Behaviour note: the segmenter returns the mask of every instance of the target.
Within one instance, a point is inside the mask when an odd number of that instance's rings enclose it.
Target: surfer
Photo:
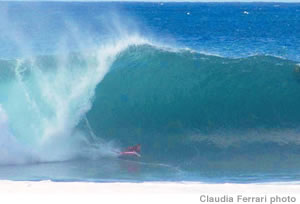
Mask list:
[[[138,145],[128,147],[126,150],[129,151],[133,151],[139,153],[140,153],[141,149],[141,145],[140,144],[136,144]]]
[[[123,158],[125,157],[129,158],[127,157],[141,157],[140,153],[141,151],[141,146],[142,145],[138,144],[134,146],[127,147],[125,151],[120,152],[120,153],[119,157]]]

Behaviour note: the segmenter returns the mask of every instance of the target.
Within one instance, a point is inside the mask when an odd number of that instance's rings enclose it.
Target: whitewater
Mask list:
[[[99,181],[170,181],[235,182],[240,183],[298,181],[300,164],[300,107],[299,35],[299,16],[297,12],[299,4],[282,5],[278,8],[271,4],[209,4],[186,4],[124,3],[2,2],[0,8],[1,47],[0,52],[0,178],[16,180]],[[138,161],[123,161],[118,158],[118,152],[129,145],[142,144],[142,159]],[[290,22],[287,30],[280,27],[284,20]],[[289,19],[276,18],[277,13],[289,15]],[[264,18],[263,25],[258,21]],[[155,11],[151,14],[149,7]]]

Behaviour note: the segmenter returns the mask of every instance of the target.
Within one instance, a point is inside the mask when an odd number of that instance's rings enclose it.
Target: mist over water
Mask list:
[[[32,3],[33,7],[29,9],[27,4],[19,3],[16,7],[4,3],[4,7],[1,7],[1,28],[6,32],[2,32],[2,40],[8,39],[9,46],[3,46],[8,49],[15,46],[15,52],[10,56],[5,56],[10,50],[4,50],[4,57],[9,57],[1,61],[1,103],[5,120],[3,136],[4,140],[8,137],[19,142],[21,147],[33,149],[30,162],[57,161],[62,161],[81,157],[94,159],[103,156],[115,156],[118,150],[94,135],[93,130],[89,128],[89,123],[85,116],[86,112],[91,108],[95,88],[101,81],[109,69],[116,56],[129,46],[145,43],[145,40],[138,36],[135,30],[129,31],[126,26],[122,26],[117,15],[107,11],[106,19],[98,20],[98,24],[104,31],[103,36],[97,36],[103,40],[97,39],[92,31],[83,30],[82,25],[68,16],[53,27],[53,23],[57,22],[59,15],[51,17],[40,14],[38,9],[44,9],[43,4],[37,3]],[[15,163],[14,159],[6,159],[10,145],[3,141],[6,145],[3,151],[7,151],[7,154],[2,154],[4,163]],[[12,10],[24,10],[17,19],[13,14]],[[50,40],[46,47],[36,48],[46,39]],[[27,20],[24,25],[20,18],[24,15]],[[41,15],[41,19],[35,19],[37,14]],[[55,42],[52,46],[50,41],[55,38]],[[42,34],[46,35],[45,39],[41,39]],[[110,34],[110,38],[106,39],[108,33]],[[24,162],[28,161],[24,157]]]
[[[69,179],[136,179],[140,180],[163,179],[203,180],[222,175],[234,175],[232,181],[241,179],[237,175],[241,172],[252,174],[266,172],[285,175],[287,171],[297,179],[299,166],[300,142],[300,115],[299,55],[297,29],[299,17],[293,13],[300,6],[290,5],[279,11],[270,4],[224,5],[228,11],[216,4],[167,4],[163,6],[153,3],[86,3],[38,2],[34,3],[2,2],[0,6],[0,66],[0,166],[14,164],[30,165],[22,176],[13,178],[21,179],[29,175],[31,179],[51,178],[60,180]],[[142,144],[142,160],[136,163],[127,163],[116,158],[121,148],[138,143]],[[272,20],[279,25],[283,22],[275,17],[277,12],[290,14],[289,33],[272,24]],[[46,169],[56,168],[63,176],[53,174]],[[86,172],[79,166],[85,163],[92,172]],[[141,171],[141,174],[124,174],[124,169],[134,172]],[[260,18],[264,19],[265,32],[258,22]],[[79,171],[62,172],[72,166]],[[36,169],[35,164],[44,164],[43,170]],[[0,178],[5,178],[6,170],[0,171]],[[37,172],[42,177],[34,177],[31,172]],[[285,39],[275,33],[281,32]],[[245,10],[251,14],[245,16]],[[222,18],[224,22],[220,27]]]

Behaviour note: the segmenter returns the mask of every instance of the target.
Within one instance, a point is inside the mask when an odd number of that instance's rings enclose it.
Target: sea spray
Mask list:
[[[97,32],[88,24],[77,21],[75,17],[70,16],[61,20],[59,12],[48,17],[36,18],[35,13],[44,7],[40,4],[33,4],[30,8],[25,4],[19,5],[21,9],[28,8],[23,13],[30,25],[24,25],[24,20],[14,13],[11,6],[4,3],[0,8],[0,27],[2,31],[0,37],[0,42],[4,45],[1,49],[0,72],[0,100],[10,121],[10,129],[20,146],[25,146],[37,152],[38,158],[35,162],[56,161],[62,161],[81,158],[98,158],[104,156],[116,156],[117,151],[113,144],[113,140],[104,140],[96,134],[89,124],[89,120],[85,116],[92,106],[95,90],[97,86],[109,70],[116,57],[130,46],[135,46],[149,42],[138,34],[138,27],[129,17],[124,24],[124,16],[120,17],[117,12],[107,11],[94,19],[97,24]]]
[[[23,143],[28,145],[38,153],[40,161],[60,161],[83,157],[88,158],[96,158],[100,156],[115,156],[116,152],[109,142],[105,144],[101,138],[97,138],[91,128],[87,129],[82,129],[82,123],[86,123],[85,127],[89,127],[88,122],[85,117],[86,112],[90,109],[96,86],[100,83],[118,54],[124,50],[129,46],[135,46],[147,42],[136,35],[131,37],[101,45],[87,54],[83,53],[73,53],[56,56],[40,56],[16,60],[14,70],[15,78],[10,79],[10,89],[12,93],[5,105],[7,108],[7,113],[12,115],[11,127],[19,140]],[[93,138],[91,142],[88,138]]]
[[[9,121],[4,109],[3,108],[1,104],[0,105],[0,165],[7,164],[16,164],[29,163],[35,161],[36,161],[37,158],[33,151],[30,151],[29,148],[19,143],[12,133],[9,126]]]

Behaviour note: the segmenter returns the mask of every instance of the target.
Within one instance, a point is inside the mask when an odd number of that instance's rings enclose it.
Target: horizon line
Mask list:
[[[126,1],[118,0],[70,0],[0,0],[0,2],[80,2],[84,3],[95,2],[106,2],[125,3],[281,3],[279,4],[286,3],[293,3],[300,4],[299,0],[291,1],[280,1],[270,0],[272,1],[266,0],[257,0],[259,1],[253,0],[243,0],[239,1],[229,0],[230,1],[223,0],[225,1],[219,0],[215,0],[211,1],[207,0],[181,0],[159,0],[161,1],[155,0],[124,0]]]

